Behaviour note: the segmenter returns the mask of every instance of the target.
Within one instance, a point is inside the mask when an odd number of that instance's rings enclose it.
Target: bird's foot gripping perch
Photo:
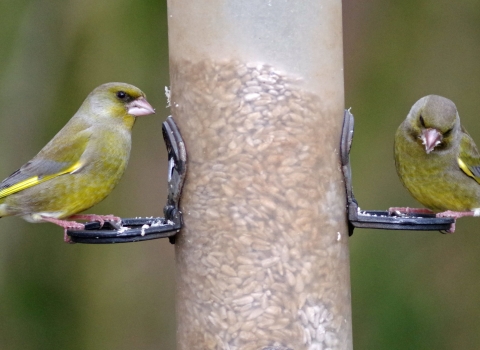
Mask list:
[[[67,232],[69,230],[84,230],[86,225],[72,220],[77,220],[94,221],[98,222],[100,228],[103,227],[105,222],[109,222],[110,226],[116,229],[121,229],[121,225],[122,219],[113,215],[82,214],[75,214],[67,218],[70,220],[63,220],[50,217],[46,216],[42,216],[42,221],[49,222],[55,224],[64,228],[64,241],[67,243],[74,243],[71,239]]]
[[[434,212],[429,209],[425,208],[420,208],[400,207],[390,207],[388,211],[389,215],[392,216],[399,216],[423,214],[430,215],[434,215]]]
[[[449,228],[440,230],[440,232],[445,233],[454,233],[456,228],[455,224],[457,219],[464,216],[475,216],[473,212],[458,212],[448,211],[435,214],[432,210],[425,208],[396,207],[391,207],[388,211],[389,216],[406,217],[412,216],[421,217],[425,217],[448,218],[453,219],[453,223],[451,223]]]
[[[442,230],[442,232],[447,233],[455,233],[455,223],[456,219],[469,216],[473,217],[476,216],[480,216],[480,211],[465,211],[459,212],[450,210],[434,214],[435,213],[429,209],[425,208],[420,208],[398,207],[390,207],[389,210],[389,215],[394,216],[422,215],[426,215],[431,217],[435,216],[437,218],[449,218],[454,220],[449,229],[447,230]]]
[[[94,221],[98,221],[100,224],[100,226],[103,226],[106,221],[109,221],[111,225],[114,225],[115,223],[120,224],[122,220],[121,218],[113,215],[106,215],[86,214],[77,214],[70,216],[69,219],[74,220]]]
[[[347,197],[347,206],[350,231],[351,236],[355,227],[364,228],[370,228],[390,230],[411,230],[453,232],[455,229],[455,217],[451,216],[447,217],[440,217],[427,209],[403,208],[392,208],[388,211],[371,210],[365,211],[360,209],[356,200],[353,194],[352,183],[352,176],[349,158],[349,154],[353,138],[354,124],[354,119],[349,110],[345,110],[344,115],[344,119],[340,149],[341,153],[342,170],[344,175]],[[404,211],[401,209],[409,209]]]
[[[455,220],[462,217],[472,216],[472,217],[476,216],[480,216],[480,210],[468,211],[459,212],[453,211],[448,210],[448,211],[437,213],[436,216],[438,218],[450,218],[454,219],[454,223],[452,223],[450,229],[443,232],[446,233],[454,233],[455,231]]]
[[[168,237],[171,243],[174,243],[175,234],[179,231],[183,223],[181,211],[179,209],[179,201],[186,173],[186,162],[187,158],[184,142],[176,125],[171,116],[163,123],[162,130],[168,153],[168,192],[167,203],[164,207],[164,217],[152,218],[131,218],[123,219],[111,216],[106,220],[104,217],[104,223],[97,217],[90,218],[95,221],[86,223],[82,229],[66,227],[66,234],[71,242],[76,243],[120,243],[141,241]],[[73,219],[82,219],[86,215],[74,215]],[[119,223],[117,219],[121,219]]]

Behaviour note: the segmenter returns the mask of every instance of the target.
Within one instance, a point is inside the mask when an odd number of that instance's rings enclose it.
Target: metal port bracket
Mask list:
[[[455,219],[451,218],[438,218],[433,214],[392,214],[388,211],[372,210],[361,210],[353,194],[352,181],[352,175],[349,156],[353,138],[354,128],[354,118],[349,110],[345,110],[340,148],[341,152],[341,160],[347,197],[347,207],[350,235],[352,235],[355,227],[362,228],[368,228],[390,230],[405,230],[428,231],[449,231],[451,224],[455,224]]]
[[[179,209],[179,202],[187,168],[186,164],[187,156],[184,142],[178,129],[172,117],[170,115],[162,125],[162,131],[168,154],[168,193],[167,202],[164,208],[164,217],[146,218],[130,218],[122,219],[121,223],[106,221],[102,228],[99,222],[93,222],[85,223],[85,230],[67,230],[67,234],[73,243],[103,244],[110,243],[121,243],[134,242],[168,237],[172,245],[175,241],[175,235],[181,228],[183,224],[183,220],[182,213]]]

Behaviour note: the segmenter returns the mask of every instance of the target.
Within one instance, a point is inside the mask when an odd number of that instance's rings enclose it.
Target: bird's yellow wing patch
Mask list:
[[[469,176],[473,178],[475,178],[475,177],[468,167],[462,160],[461,158],[457,158],[457,162],[462,171]]]
[[[468,176],[472,178],[477,182],[480,183],[480,178],[473,173],[471,168],[469,168],[465,162],[460,158],[457,158],[457,162],[461,170]],[[475,169],[472,170],[476,171]]]
[[[11,186],[5,188],[0,191],[0,199],[34,186],[54,178],[58,176],[74,172],[80,169],[84,165],[80,162],[77,162],[68,168],[60,172],[53,174],[41,177],[42,176],[33,176],[17,183]]]
[[[462,137],[460,144],[459,154],[457,157],[457,163],[461,170],[468,176],[472,178],[480,184],[480,155],[476,146],[474,142],[469,135],[464,131]]]

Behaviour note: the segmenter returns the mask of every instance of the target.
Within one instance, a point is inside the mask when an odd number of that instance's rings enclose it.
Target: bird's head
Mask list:
[[[117,117],[122,118],[126,116],[130,116],[135,117],[153,114],[156,112],[146,99],[145,94],[139,89],[131,84],[114,82],[101,85],[92,91],[85,102],[94,115],[101,117]]]
[[[459,134],[455,132],[461,128],[459,117],[455,104],[450,99],[435,95],[430,95],[420,99],[414,104],[407,117],[406,122],[407,129],[412,138],[418,143],[422,145],[427,155],[436,149],[446,149],[450,147],[452,143],[454,135]]]

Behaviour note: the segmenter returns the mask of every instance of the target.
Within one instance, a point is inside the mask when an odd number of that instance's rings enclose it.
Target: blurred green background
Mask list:
[[[0,8],[0,179],[6,177],[40,150],[66,122],[93,88],[108,81],[124,81],[139,86],[157,109],[157,115],[139,118],[133,133],[133,149],[129,166],[119,186],[105,201],[95,207],[94,213],[127,216],[161,216],[166,197],[166,156],[161,135],[161,123],[168,114],[163,90],[168,84],[167,18],[165,1],[97,0],[1,0]],[[166,240],[110,246],[67,245],[62,242],[62,230],[50,224],[34,225],[17,218],[0,219],[0,349],[175,349],[174,284],[174,250]],[[456,101],[463,123],[475,139],[480,142],[477,114],[480,104],[480,2],[471,0],[452,2],[444,0],[344,0],[344,27],[346,106],[351,107],[356,119],[355,139],[351,153],[355,194],[363,209],[384,209],[390,206],[417,206],[396,177],[392,153],[394,132],[416,100],[427,94],[439,94]],[[351,240],[351,273],[355,349],[480,349],[480,253],[479,218],[459,220],[456,234],[357,230]]]

